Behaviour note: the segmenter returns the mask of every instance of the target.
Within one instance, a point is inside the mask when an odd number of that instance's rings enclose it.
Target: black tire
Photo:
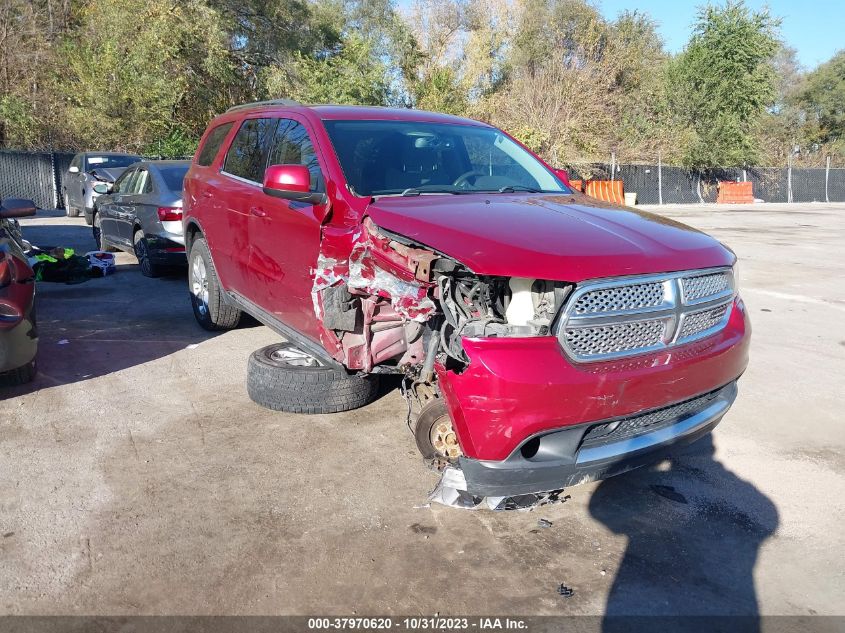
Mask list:
[[[35,358],[32,361],[18,368],[0,374],[0,386],[8,387],[26,384],[32,381],[35,377],[37,373],[37,364]]]
[[[148,243],[142,230],[139,229],[134,233],[133,240],[134,253],[139,263],[139,268],[142,274],[147,277],[154,278],[161,276],[162,271],[161,266],[153,262],[150,258]]]
[[[67,217],[77,217],[80,215],[79,210],[80,209],[70,206],[69,201],[69,197],[66,191],[64,197],[64,204]]]
[[[116,248],[104,242],[101,228],[100,227],[100,222],[99,215],[95,209],[92,220],[92,233],[98,250],[106,252],[116,252]]]
[[[415,439],[418,449],[425,460],[452,461],[460,454],[460,447],[457,443],[457,437],[454,433],[446,404],[443,400],[438,398],[425,405],[418,416],[414,430]],[[442,421],[448,425],[449,433],[440,434],[446,436],[450,434],[454,437],[448,437],[450,442],[456,442],[447,447],[453,451],[457,448],[457,454],[448,455],[444,448],[436,447],[432,441],[432,434],[436,425],[440,425]]]
[[[279,352],[286,353],[292,351],[301,353],[292,343],[278,343],[255,351],[249,358],[247,377],[247,388],[250,398],[257,404],[273,410],[297,413],[320,414],[343,412],[361,407],[372,401],[378,393],[378,375],[361,376],[349,373],[341,367],[333,367],[316,364],[308,366],[294,365],[279,357]]]
[[[211,331],[229,330],[236,327],[241,319],[241,312],[238,308],[227,303],[212,261],[208,247],[204,238],[199,237],[193,241],[188,259],[188,279],[192,308],[197,322],[205,329]],[[197,260],[201,261],[201,268],[204,278],[200,277],[200,267]]]

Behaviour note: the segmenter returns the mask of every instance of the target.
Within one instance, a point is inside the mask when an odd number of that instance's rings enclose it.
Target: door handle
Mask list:
[[[251,215],[258,217],[266,217],[267,214],[262,208],[258,207],[251,207],[249,210]]]

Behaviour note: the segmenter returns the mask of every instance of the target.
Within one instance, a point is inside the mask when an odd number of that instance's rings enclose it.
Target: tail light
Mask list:
[[[8,256],[5,252],[0,252],[0,288],[4,288],[10,284],[12,280],[11,262]]]
[[[181,207],[159,207],[157,211],[160,221],[182,221],[182,215],[183,211]]]

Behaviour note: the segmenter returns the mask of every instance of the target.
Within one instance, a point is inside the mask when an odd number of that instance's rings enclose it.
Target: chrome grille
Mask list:
[[[576,303],[574,308],[575,314],[599,313],[603,312],[618,311],[660,306],[664,300],[664,288],[662,283],[654,282],[655,283],[640,284],[602,289],[588,292],[581,296]]]
[[[605,326],[576,328],[567,329],[565,334],[568,345],[578,355],[607,354],[653,346],[659,344],[665,334],[666,320],[653,320],[647,321],[631,322]]]
[[[696,301],[726,292],[731,286],[729,273],[725,271],[715,273],[684,278],[682,283],[684,298],[687,302],[691,302]]]
[[[656,351],[709,336],[722,328],[727,322],[734,295],[734,283],[731,269],[724,268],[585,282],[576,287],[555,326],[555,331],[567,355],[578,361],[599,361]]]
[[[726,315],[728,307],[727,305],[722,305],[715,308],[692,313],[685,315],[682,324],[679,339],[685,339],[697,335],[718,325]]]

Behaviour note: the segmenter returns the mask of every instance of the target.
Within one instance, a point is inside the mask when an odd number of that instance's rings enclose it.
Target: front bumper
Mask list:
[[[34,299],[35,285],[33,281],[20,283],[14,282],[0,293],[0,303],[15,306],[23,318],[13,325],[5,323],[0,318],[0,374],[9,371],[19,368],[33,360],[37,354],[38,336],[35,318]]]
[[[721,389],[678,405],[624,419],[569,427],[533,437],[504,461],[487,461],[461,457],[460,462],[468,493],[478,497],[503,497],[555,490],[613,476],[657,460],[672,447],[694,442],[713,429],[729,409],[737,396],[737,385],[735,381]]]
[[[436,364],[439,383],[464,454],[467,458],[488,462],[500,462],[507,459],[528,440],[541,434],[565,428],[624,418],[674,405],[711,392],[735,381],[747,367],[750,327],[742,299],[736,298],[725,329],[702,340],[660,352],[615,361],[576,363],[568,359],[555,337],[463,339],[463,346],[471,362],[460,373]]]

